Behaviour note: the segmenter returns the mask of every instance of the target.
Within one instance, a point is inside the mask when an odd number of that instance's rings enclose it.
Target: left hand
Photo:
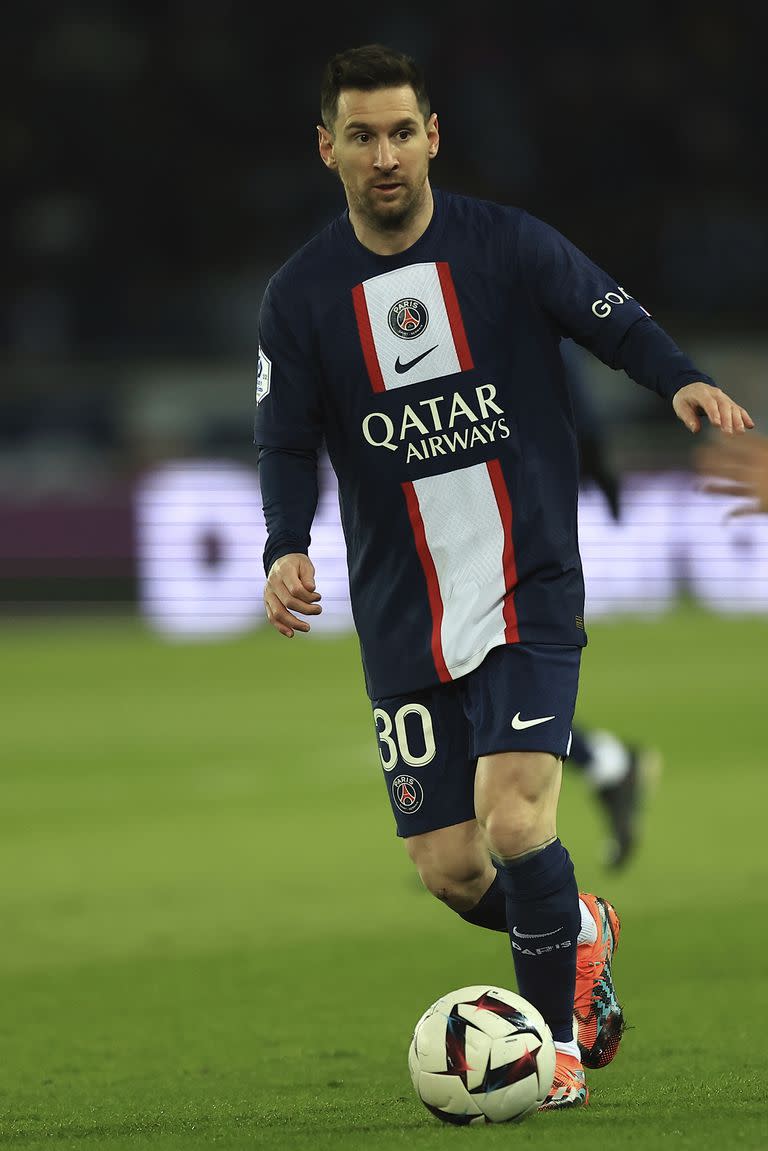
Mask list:
[[[675,394],[672,400],[673,408],[677,416],[693,434],[701,430],[701,415],[706,416],[711,424],[727,434],[741,433],[755,426],[750,414],[719,388],[699,380],[681,387]]]

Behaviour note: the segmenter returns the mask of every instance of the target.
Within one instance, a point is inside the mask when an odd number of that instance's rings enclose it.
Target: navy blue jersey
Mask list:
[[[577,539],[578,460],[573,408],[558,344],[569,336],[605,362],[665,397],[697,378],[709,382],[628,292],[551,226],[520,209],[435,189],[435,209],[429,227],[411,248],[394,256],[377,255],[358,243],[346,210],[288,260],[269,281],[262,303],[255,426],[268,531],[264,568],[289,551],[308,551],[316,486],[302,505],[303,467],[266,471],[271,456],[302,462],[324,446],[338,478],[341,519],[346,542],[352,612],[360,641],[367,691],[375,699],[454,680],[478,667],[491,648],[509,642],[585,645],[583,576]]]

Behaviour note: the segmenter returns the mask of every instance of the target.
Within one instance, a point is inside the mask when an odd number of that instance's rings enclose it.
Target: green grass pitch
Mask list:
[[[405,1059],[412,1026],[428,1003],[455,986],[488,980],[516,986],[505,937],[469,926],[422,891],[396,835],[378,763],[355,638],[300,637],[289,642],[266,630],[224,641],[167,643],[137,621],[7,624],[3,627],[0,840],[0,1147],[19,1149],[295,1149],[299,1151],[462,1148],[717,1149],[768,1147],[765,1076],[768,1029],[766,963],[766,746],[768,619],[718,617],[683,607],[668,618],[594,623],[584,658],[579,721],[652,741],[665,753],[665,772],[648,813],[643,847],[624,875],[614,877],[601,869],[601,817],[577,771],[566,769],[559,830],[576,862],[580,886],[611,897],[624,921],[614,973],[630,1026],[615,1063],[590,1075],[590,1107],[561,1115],[536,1115],[513,1127],[448,1128],[428,1114],[412,1092]]]

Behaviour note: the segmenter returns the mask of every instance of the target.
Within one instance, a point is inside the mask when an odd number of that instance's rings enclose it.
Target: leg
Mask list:
[[[482,756],[478,763],[475,789],[477,817],[498,867],[499,881],[506,895],[507,922],[519,993],[539,1008],[551,1029],[557,1052],[555,1078],[542,1110],[586,1105],[589,1095],[579,1049],[574,1033],[574,1008],[577,986],[577,949],[582,923],[582,907],[570,857],[557,837],[556,816],[562,773],[562,758],[551,753],[521,751]]]
[[[584,773],[588,785],[600,803],[606,819],[610,836],[605,857],[607,866],[616,869],[624,866],[633,854],[638,840],[640,818],[645,799],[656,784],[662,767],[662,758],[656,748],[629,744],[608,730],[574,728],[572,742],[567,763]]]
[[[408,837],[405,841],[409,857],[415,865],[424,885],[433,895],[459,914],[465,914],[477,906],[496,879],[496,871],[488,852],[483,835],[475,820]]]
[[[475,783],[475,801],[478,823],[484,833],[489,852],[498,863],[500,883],[506,895],[507,921],[519,992],[537,1006],[547,1020],[557,1043],[572,1046],[577,942],[581,925],[578,889],[570,856],[557,838],[556,818],[562,773],[561,758],[546,752],[506,752],[479,758]]]

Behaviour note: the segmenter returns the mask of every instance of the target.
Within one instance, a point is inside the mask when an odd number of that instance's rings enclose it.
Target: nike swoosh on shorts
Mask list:
[[[518,712],[511,722],[511,726],[517,730],[523,730],[536,725],[547,722],[555,718],[555,715],[535,718],[528,720],[523,720]]]

